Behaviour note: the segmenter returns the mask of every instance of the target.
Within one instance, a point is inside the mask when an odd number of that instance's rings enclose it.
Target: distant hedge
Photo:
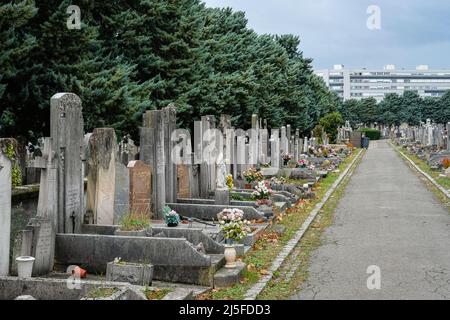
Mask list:
[[[358,131],[360,131],[365,134],[365,136],[369,138],[369,139],[373,141],[374,140],[379,140],[381,136],[381,132],[379,130],[368,128],[363,128]]]

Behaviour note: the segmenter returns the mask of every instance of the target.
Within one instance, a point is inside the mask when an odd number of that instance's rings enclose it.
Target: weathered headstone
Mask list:
[[[162,109],[163,125],[164,133],[164,138],[165,170],[165,174],[166,202],[171,203],[176,202],[177,194],[177,171],[176,163],[172,162],[171,153],[175,144],[174,138],[177,138],[175,134],[176,126],[176,108],[174,104],[170,104],[170,105]]]
[[[44,143],[42,157],[36,157],[33,163],[33,167],[41,169],[41,174],[37,216],[31,219],[26,228],[26,232],[23,233],[21,252],[28,252],[36,259],[33,266],[33,275],[37,276],[47,274],[53,270],[54,260],[55,240],[55,236],[57,225],[58,210],[57,171],[54,155],[52,148],[53,143],[51,138],[45,138]],[[25,245],[31,245],[27,249]]]
[[[36,217],[31,219],[26,229],[32,230],[32,243],[31,256],[36,257],[33,266],[33,275],[38,276],[47,274],[53,270],[54,261],[55,239],[54,225],[50,218],[42,217]]]
[[[179,164],[177,169],[178,181],[178,193],[177,197],[180,198],[191,198],[191,182],[190,175],[193,175],[190,171],[190,166],[183,164]]]
[[[57,93],[51,99],[51,135],[53,144],[52,148],[55,152],[56,164],[58,172],[58,202],[58,232],[63,233],[77,233],[81,232],[81,228],[83,212],[83,196],[84,189],[81,154],[82,150],[84,134],[84,126],[82,112],[82,104],[80,98],[76,95],[72,93]]]
[[[115,165],[115,182],[114,205],[114,223],[115,225],[119,224],[123,216],[129,213],[129,189],[130,185],[129,176],[129,170],[126,165],[120,162],[116,158]]]
[[[271,141],[271,167],[276,168],[280,168],[281,153],[280,152],[280,144],[279,129],[272,129],[270,143]]]
[[[201,198],[209,198],[209,192],[215,190],[215,177],[216,179],[215,167],[216,165],[214,160],[217,156],[217,152],[215,144],[215,117],[210,115],[201,117],[201,136],[202,140],[201,147],[201,153],[203,157],[202,162],[200,168],[200,177],[201,181],[200,188],[200,194]]]
[[[87,196],[86,213],[90,212],[93,218],[94,224],[103,225],[111,225],[114,223],[115,173],[116,137],[114,129],[110,128],[95,128],[89,142],[89,146],[88,173]]]
[[[136,214],[148,216],[150,219],[152,216],[151,206],[152,186],[152,172],[151,168],[142,161],[136,160],[137,161],[132,161],[128,164],[129,172],[130,186],[129,190],[130,214]]]
[[[11,161],[0,151],[0,276],[7,276],[9,273],[10,245],[11,216]]]
[[[165,176],[166,172],[165,167],[166,162],[165,158],[164,135],[165,131],[163,125],[164,124],[162,111],[156,110],[146,111],[143,117],[143,126],[140,132],[140,160],[144,161],[145,164],[149,165],[151,170],[152,184],[151,190],[155,190],[152,194],[152,211],[155,218],[162,218],[166,200],[166,189],[165,185],[166,181]],[[130,177],[130,185],[131,183],[131,175]]]

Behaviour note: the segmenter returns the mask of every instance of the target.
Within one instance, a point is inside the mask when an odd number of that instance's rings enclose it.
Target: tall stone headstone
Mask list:
[[[84,125],[82,113],[82,104],[80,98],[76,95],[72,93],[57,93],[51,99],[51,126],[50,130],[53,144],[52,149],[55,153],[58,181],[57,185],[58,195],[58,226],[57,230],[61,233],[80,233],[84,210],[83,206],[84,188],[82,168],[82,153],[84,133]]]
[[[166,173],[165,167],[166,163],[165,157],[164,136],[165,132],[164,127],[164,123],[162,111],[158,110],[152,110],[146,112],[143,117],[143,126],[140,132],[140,158],[145,164],[150,165],[152,181],[152,210],[154,218],[163,218],[163,208],[165,207],[166,199],[166,189],[165,185],[166,181],[165,177]]]
[[[202,162],[200,168],[200,194],[201,198],[209,198],[209,192],[215,190],[216,168],[216,163],[214,160],[217,156],[218,149],[216,150],[214,131],[215,127],[215,117],[211,115],[201,117],[201,136],[202,140],[201,147],[201,153],[203,157]]]
[[[32,218],[27,225],[25,230],[21,231],[19,242],[21,249],[17,248],[16,254],[23,255],[30,255],[34,257],[35,261],[33,265],[33,276],[45,275],[52,271],[54,263],[55,235],[57,227],[58,209],[58,189],[57,168],[55,158],[55,153],[52,149],[53,143],[51,138],[45,138],[43,144],[43,149],[42,156],[36,157],[32,162],[32,166],[41,170],[40,186],[37,213],[36,217]]]
[[[94,224],[103,225],[113,225],[114,221],[115,175],[116,137],[114,129],[110,128],[95,128],[89,142],[89,146],[88,173],[86,214],[90,213],[93,218]]]
[[[272,129],[271,132],[271,140],[270,138],[271,146],[271,167],[276,168],[280,168],[281,166],[281,155],[280,144],[279,129]]]
[[[114,225],[120,224],[121,218],[129,213],[129,187],[130,183],[129,178],[129,170],[126,165],[125,165],[116,158],[115,165],[115,182],[114,205]]]
[[[136,160],[138,161],[132,161],[128,164],[130,184],[129,192],[130,214],[135,214],[147,216],[150,218],[152,217],[151,207],[152,183],[152,177],[151,168],[142,161]]]
[[[11,161],[0,151],[0,276],[7,276],[9,273],[10,249],[10,241],[11,219]]]
[[[178,165],[177,168],[178,184],[177,182],[178,191],[177,198],[190,198],[192,197],[191,192],[192,174],[191,169],[192,167],[188,165],[182,164]]]
[[[164,134],[165,163],[165,178],[166,198],[166,202],[171,203],[175,203],[177,198],[177,168],[176,164],[172,159],[171,154],[173,149],[176,142],[173,138],[176,138],[175,132],[176,128],[176,108],[174,104],[171,104],[162,110]]]

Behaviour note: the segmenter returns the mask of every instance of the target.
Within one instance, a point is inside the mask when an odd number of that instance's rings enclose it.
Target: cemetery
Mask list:
[[[414,160],[414,162],[435,180],[441,186],[448,191],[450,188],[450,122],[445,125],[432,123],[430,119],[418,126],[409,126],[406,124],[396,128],[392,128],[389,132],[392,141],[403,151]]]
[[[22,145],[14,139],[0,139],[0,225],[2,229],[0,241],[0,299],[83,299],[142,300],[156,296],[160,299],[192,299],[211,290],[230,287],[241,282],[249,266],[244,261],[247,256],[258,249],[258,241],[277,232],[281,235],[285,227],[276,227],[283,218],[318,197],[315,193],[322,180],[340,173],[355,150],[347,145],[351,128],[340,128],[341,144],[331,145],[325,132],[319,137],[300,137],[299,129],[293,130],[290,125],[269,129],[265,120],[253,114],[250,129],[246,132],[231,127],[230,116],[203,116],[196,126],[192,140],[190,131],[178,128],[176,107],[172,104],[160,110],[147,111],[143,116],[139,142],[135,143],[128,135],[118,140],[114,128],[97,128],[85,133],[81,99],[73,93],[56,93],[50,100],[50,137],[41,137],[39,145]]]

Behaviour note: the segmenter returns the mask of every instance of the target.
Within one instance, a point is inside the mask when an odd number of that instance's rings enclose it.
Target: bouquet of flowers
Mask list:
[[[309,170],[314,171],[316,168],[314,164],[310,164],[308,167]]]
[[[164,219],[166,224],[169,226],[176,226],[180,222],[180,218],[178,213],[174,210],[167,206],[165,206],[163,210]]]
[[[220,228],[224,235],[225,239],[230,240],[239,241],[243,239],[251,230],[249,226],[250,224],[248,221],[243,219],[244,215],[243,211],[239,209],[230,209],[225,209],[217,215],[220,224]]]
[[[263,177],[262,173],[254,168],[250,168],[242,173],[247,182],[250,183],[263,180]]]
[[[300,159],[298,162],[300,168],[305,168],[309,165],[309,161],[306,159]]]
[[[270,188],[269,185],[270,184],[266,181],[261,181],[256,185],[255,190],[252,194],[253,199],[258,200],[267,200],[273,192]]]
[[[230,174],[229,173],[226,177],[226,184],[227,186],[230,190],[233,189],[234,185],[233,178],[234,177]]]

